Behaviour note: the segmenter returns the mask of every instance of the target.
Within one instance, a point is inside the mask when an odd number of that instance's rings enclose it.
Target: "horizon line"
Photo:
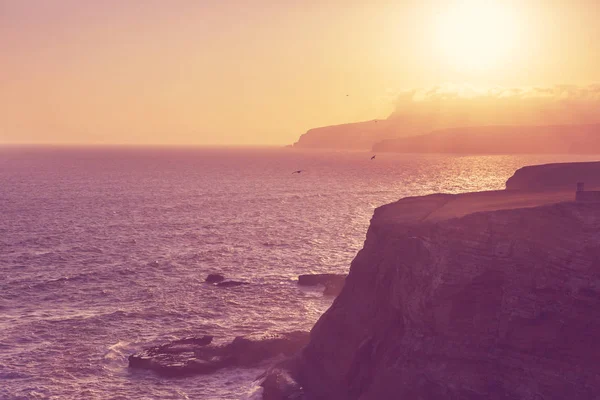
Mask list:
[[[259,144],[176,144],[154,143],[104,143],[100,144],[96,143],[0,143],[0,148],[85,148],[258,148],[284,148],[291,147],[291,145]]]

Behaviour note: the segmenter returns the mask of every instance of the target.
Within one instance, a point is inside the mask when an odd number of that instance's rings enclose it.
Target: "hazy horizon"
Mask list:
[[[429,112],[444,119],[448,113],[471,114],[475,121],[486,121],[483,105],[509,113],[522,107],[524,92],[545,99],[537,118],[559,110],[568,123],[588,123],[599,103],[600,59],[599,8],[593,1],[555,1],[550,4],[537,1],[407,1],[345,2],[343,6],[332,0],[309,4],[292,1],[259,0],[250,7],[241,1],[211,2],[182,1],[175,4],[158,1],[102,2],[63,0],[45,3],[29,0],[4,0],[0,6],[0,56],[3,67],[0,86],[0,143],[126,145],[289,145],[310,128],[384,118],[394,114]],[[507,104],[506,97],[518,99]]]

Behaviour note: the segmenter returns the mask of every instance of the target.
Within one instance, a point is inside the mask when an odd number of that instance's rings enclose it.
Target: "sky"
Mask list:
[[[593,0],[343,0],[208,0],[0,0],[0,143],[218,145],[280,145],[292,143],[303,133],[313,127],[387,117],[394,112],[410,112],[414,103],[449,102],[468,108],[483,101],[535,93],[536,98],[575,99],[587,111],[577,114],[584,123],[598,104],[600,73],[600,2]],[[457,94],[470,100],[456,101]]]

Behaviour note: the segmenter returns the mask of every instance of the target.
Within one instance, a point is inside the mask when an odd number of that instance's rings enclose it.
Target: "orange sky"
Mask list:
[[[484,50],[498,56],[483,66],[471,67],[464,52],[474,47],[455,42],[471,39],[453,35],[440,21],[452,14],[458,0],[318,0],[293,1],[289,0],[179,0],[175,1],[153,0],[0,0],[0,143],[189,144],[289,144],[307,129],[324,125],[387,117],[410,89],[435,87],[513,88],[553,88],[562,83],[584,87],[600,81],[600,4],[594,0],[537,0],[503,1],[510,17],[474,26],[505,25],[506,35],[489,42],[503,51]],[[431,89],[420,89],[420,96]]]

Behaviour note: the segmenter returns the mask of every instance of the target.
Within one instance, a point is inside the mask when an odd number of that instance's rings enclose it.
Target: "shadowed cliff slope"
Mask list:
[[[479,399],[597,399],[600,392],[600,342],[596,339],[600,332],[600,203],[574,203],[574,190],[540,192],[502,191],[407,198],[377,209],[371,222],[364,247],[356,256],[342,292],[312,330],[310,343],[300,355],[295,375],[304,388],[306,399],[414,400]]]

